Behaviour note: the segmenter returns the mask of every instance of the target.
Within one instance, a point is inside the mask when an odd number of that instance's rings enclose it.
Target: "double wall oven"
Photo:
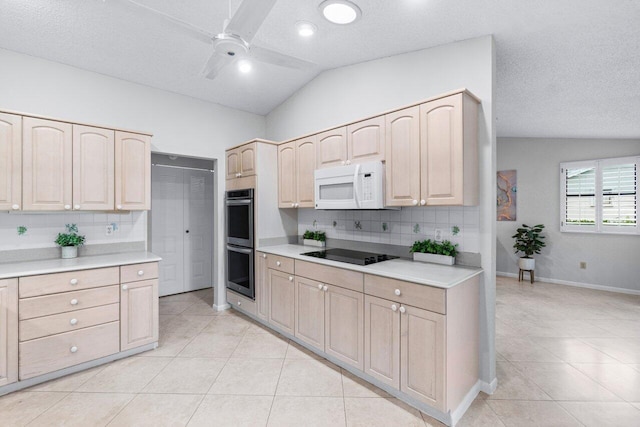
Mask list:
[[[226,269],[227,281],[227,288],[255,300],[254,269],[254,189],[249,189],[226,191],[226,227],[227,261]]]

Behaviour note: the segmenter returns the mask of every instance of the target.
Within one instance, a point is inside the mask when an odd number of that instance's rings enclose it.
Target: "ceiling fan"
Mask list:
[[[230,20],[225,20],[224,27],[221,33],[217,34],[211,33],[179,19],[133,0],[110,0],[137,10],[148,12],[161,19],[172,24],[175,28],[194,38],[213,45],[213,52],[202,71],[202,75],[209,79],[215,79],[222,69],[240,59],[251,59],[283,67],[297,69],[311,69],[317,65],[273,50],[251,44],[253,38],[275,4],[277,0],[243,0]]]

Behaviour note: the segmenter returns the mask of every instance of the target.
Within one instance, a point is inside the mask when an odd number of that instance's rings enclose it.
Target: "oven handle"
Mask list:
[[[227,200],[226,202],[227,206],[244,205],[249,205],[253,203],[253,200],[251,199],[245,199],[237,200],[231,199],[233,200]]]
[[[248,249],[236,247],[231,246],[227,245],[227,250],[235,252],[237,252],[245,254],[251,254],[253,253],[253,249]]]

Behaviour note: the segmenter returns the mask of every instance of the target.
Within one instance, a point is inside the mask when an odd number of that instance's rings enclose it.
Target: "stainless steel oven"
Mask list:
[[[253,248],[254,246],[254,208],[253,189],[228,191],[226,194],[227,244]]]
[[[254,252],[252,248],[246,248],[229,245],[227,247],[227,288],[253,299],[255,298],[254,273]]]

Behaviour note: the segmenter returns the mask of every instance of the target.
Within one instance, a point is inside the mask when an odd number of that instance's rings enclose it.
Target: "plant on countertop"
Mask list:
[[[63,247],[76,246],[80,246],[84,244],[85,240],[85,236],[77,234],[78,232],[78,228],[76,224],[66,224],[65,226],[68,233],[59,233],[55,241],[56,244]]]
[[[427,253],[448,256],[455,257],[457,254],[457,244],[452,244],[450,241],[446,240],[442,242],[433,241],[428,239],[414,242],[409,252],[416,253]]]
[[[322,231],[316,231],[306,230],[304,234],[303,235],[303,239],[312,240],[323,242],[326,241],[326,233]]]
[[[534,253],[539,255],[541,248],[547,246],[543,240],[545,237],[541,235],[545,225],[539,224],[531,227],[523,223],[522,227],[518,228],[516,232],[512,237],[515,241],[514,245],[515,253],[521,252],[525,254],[524,258],[530,258]]]

